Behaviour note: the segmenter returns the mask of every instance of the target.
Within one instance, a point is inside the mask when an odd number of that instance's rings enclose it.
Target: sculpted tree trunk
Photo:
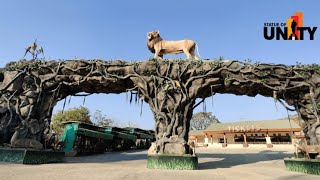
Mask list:
[[[183,81],[179,80],[179,76],[178,71],[174,71],[176,67],[172,67],[174,64],[170,62],[160,64],[157,60],[152,63],[149,63],[149,70],[156,75],[131,77],[132,81],[137,85],[135,89],[138,96],[148,103],[154,115],[155,125],[156,145],[157,143],[156,153],[167,154],[185,154],[190,152],[188,141],[188,135],[190,124],[195,102],[195,98],[190,98],[188,89],[185,86]],[[134,69],[135,75],[141,74]],[[147,69],[147,67],[143,66],[139,69]]]
[[[36,65],[33,61],[28,67],[21,66],[11,70],[12,66],[7,66],[8,71],[1,72],[2,79],[1,84],[0,112],[1,116],[0,131],[0,142],[5,143],[10,142],[13,147],[23,147],[41,149],[42,145],[39,143],[43,141],[43,134],[45,130],[49,128],[50,120],[54,106],[55,106],[57,98],[52,91],[44,91],[42,81],[39,77],[39,75],[33,71]]]
[[[184,154],[188,152],[189,148],[187,144],[188,140],[188,134],[190,125],[190,121],[192,116],[193,111],[193,107],[195,103],[195,99],[190,98],[187,93],[184,89],[177,87],[173,86],[168,88],[162,87],[164,89],[157,91],[156,97],[153,102],[149,102],[150,107],[154,114],[155,118],[155,129],[158,148],[158,152],[168,154]]]
[[[189,152],[189,147],[187,143],[188,141],[188,135],[190,123],[190,120],[192,116],[194,101],[192,100],[181,102],[180,106],[175,106],[171,105],[175,102],[170,102],[169,105],[162,105],[164,101],[170,101],[169,98],[159,103],[157,101],[149,102],[150,107],[154,115],[155,123],[155,128],[157,144],[157,153],[168,154],[185,154]],[[182,95],[177,93],[175,98],[180,99]],[[158,95],[157,98],[163,98]]]
[[[301,101],[296,104],[296,108],[300,118],[303,119],[306,124],[305,129],[303,130],[307,139],[307,142],[311,145],[320,145],[320,121],[319,117],[320,111],[320,91],[319,89],[313,90],[313,88],[310,88],[310,93],[304,94],[302,101]]]

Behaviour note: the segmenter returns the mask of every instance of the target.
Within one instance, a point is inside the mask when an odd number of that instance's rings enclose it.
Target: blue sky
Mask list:
[[[189,0],[181,1],[164,0],[155,2],[144,0],[139,1],[67,0],[44,1],[36,0],[23,1],[13,0],[8,1],[0,0],[0,66],[3,67],[7,62],[20,59],[23,55],[25,47],[32,43],[34,39],[38,39],[38,43],[44,47],[46,58],[53,59],[68,59],[76,57],[82,58],[123,59],[129,61],[144,60],[152,56],[146,46],[146,32],[159,29],[163,38],[168,40],[189,39],[195,40],[198,44],[201,56],[208,59],[222,56],[227,59],[234,59],[243,60],[248,58],[258,62],[273,63],[294,64],[299,61],[305,64],[319,63],[320,28],[317,30],[315,40],[293,41],[268,41],[263,38],[263,26],[265,22],[283,22],[297,11],[304,12],[304,26],[320,26],[320,2],[315,0],[311,1],[274,0],[262,1],[245,0],[203,1],[193,1]],[[286,116],[286,111],[278,104],[277,112],[272,98],[266,98],[259,96],[252,98],[243,96],[225,95],[217,95],[213,97],[215,107],[212,107],[211,98],[207,99],[207,111],[211,111],[223,122],[253,119],[274,119]],[[85,105],[93,112],[98,109],[102,111],[108,116],[120,122],[132,121],[142,128],[153,128],[154,124],[152,114],[147,104],[143,105],[143,114],[140,118],[140,108],[134,104],[130,105],[125,99],[125,95],[100,94],[87,97]],[[73,97],[67,108],[82,105],[83,98]],[[63,102],[59,102],[55,110],[61,109]],[[184,57],[184,55],[179,56],[165,56],[169,58],[178,57]],[[201,111],[203,107],[199,107],[196,112]]]

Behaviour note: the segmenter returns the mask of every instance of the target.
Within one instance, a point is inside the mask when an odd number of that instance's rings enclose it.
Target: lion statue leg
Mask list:
[[[163,59],[163,54],[160,54],[160,50],[159,49],[155,49],[155,51],[154,58],[158,58]]]
[[[199,59],[195,54],[195,47],[192,47],[190,50],[191,57],[196,60],[200,60]]]
[[[193,57],[189,51],[191,51],[187,49],[185,48],[184,47],[183,52],[186,54],[187,58],[188,59],[193,58]]]

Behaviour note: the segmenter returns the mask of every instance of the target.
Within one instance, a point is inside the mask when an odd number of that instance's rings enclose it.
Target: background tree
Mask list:
[[[114,121],[113,126],[121,127],[119,128],[124,128],[128,127],[137,128],[138,127],[138,123],[135,121],[127,120],[129,121],[121,122],[115,122]]]
[[[210,112],[198,112],[192,116],[192,118],[190,122],[190,129],[193,130],[203,130],[205,129],[213,123],[220,123],[220,121]]]
[[[94,114],[93,113],[93,117],[92,120],[95,125],[103,127],[112,126],[116,125],[115,124],[114,120],[113,120],[110,118],[109,118],[105,115],[99,110],[96,110]]]
[[[64,111],[60,110],[52,116],[51,129],[57,133],[62,133],[63,129],[63,124],[64,122],[73,121],[79,121],[87,123],[92,124],[91,120],[90,119],[90,113],[88,108],[81,106],[80,107],[72,108]]]
[[[129,120],[124,124],[124,127],[128,127],[137,128],[138,126],[137,122]]]

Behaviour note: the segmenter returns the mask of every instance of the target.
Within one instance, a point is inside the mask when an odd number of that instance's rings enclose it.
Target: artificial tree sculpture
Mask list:
[[[193,61],[180,59],[176,60],[163,60],[151,59],[146,61],[129,63],[124,61],[80,60],[52,61],[37,60],[12,62],[0,71],[0,139],[2,143],[8,143],[15,147],[26,147],[41,148],[38,142],[43,142],[43,136],[48,130],[53,108],[58,101],[64,99],[68,96],[85,96],[94,93],[117,93],[130,92],[130,101],[144,102],[148,103],[154,115],[157,149],[157,153],[170,154],[189,154],[188,137],[190,122],[194,108],[200,104],[206,98],[218,93],[228,93],[238,95],[254,96],[258,94],[278,100],[285,105],[283,101],[294,108],[285,107],[289,110],[296,110],[300,116],[307,124],[305,131],[309,143],[313,145],[320,145],[320,138],[316,135],[320,128],[319,112],[320,104],[320,65],[299,65],[291,66],[271,64],[250,64],[237,61],[222,60]],[[200,103],[196,103],[197,98],[201,99]],[[78,94],[82,92],[87,94]]]

